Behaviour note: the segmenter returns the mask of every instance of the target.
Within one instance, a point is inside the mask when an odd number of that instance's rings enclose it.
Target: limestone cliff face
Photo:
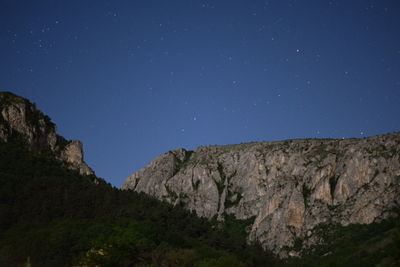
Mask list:
[[[87,164],[83,161],[83,154],[82,143],[76,140],[68,141],[56,134],[56,125],[51,122],[49,117],[45,115],[26,99],[20,97],[8,92],[0,92],[0,140],[6,141],[12,136],[16,134],[24,137],[32,151],[41,151],[50,150],[54,152],[59,159],[67,163],[67,166],[72,169],[77,170],[82,174],[89,175],[94,173]]]
[[[345,226],[351,224],[368,224],[395,215],[394,209],[400,205],[400,133],[391,134],[360,139],[330,140],[293,140],[274,142],[252,143],[236,145],[200,147],[195,152],[182,149],[174,150],[160,156],[143,168],[126,179],[123,188],[143,192],[175,204],[180,203],[201,216],[209,218],[216,216],[223,221],[223,214],[230,214],[239,219],[255,218],[249,233],[249,241],[258,240],[262,245],[283,257],[297,254],[290,250],[296,239],[303,240],[303,249],[323,241],[316,234],[319,224],[339,224]]]

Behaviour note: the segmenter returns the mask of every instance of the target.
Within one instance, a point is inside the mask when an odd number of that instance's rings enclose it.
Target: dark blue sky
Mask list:
[[[178,147],[193,149],[200,145],[223,144],[311,137],[360,137],[400,131],[400,0],[283,1],[234,1],[147,0],[135,1],[39,1],[0,0],[0,90],[13,92],[34,101],[58,125],[59,133],[69,139],[79,139],[84,142],[87,161],[97,174],[119,187],[125,178],[160,154]]]

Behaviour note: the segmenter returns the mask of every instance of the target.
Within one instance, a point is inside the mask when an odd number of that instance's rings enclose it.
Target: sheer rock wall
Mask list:
[[[194,151],[178,149],[163,154],[137,172],[127,178],[122,188],[143,192],[174,204],[181,204],[201,216],[223,220],[225,214],[233,215],[237,219],[255,218],[248,235],[249,241],[259,241],[262,245],[283,257],[297,254],[290,250],[296,239],[302,239],[303,249],[322,241],[316,234],[318,225],[325,224],[339,224],[345,226],[351,224],[368,224],[395,215],[395,208],[399,208],[400,198],[400,132],[361,139],[346,139],[342,140],[324,139],[291,140],[274,142],[251,143],[238,145],[201,147]]]

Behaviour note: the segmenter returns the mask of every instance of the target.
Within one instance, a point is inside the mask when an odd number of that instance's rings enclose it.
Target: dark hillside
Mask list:
[[[129,266],[151,264],[173,266],[182,264],[190,266],[195,264],[205,266],[216,265],[220,266],[265,265],[273,260],[258,247],[247,246],[244,231],[234,226],[239,222],[232,222],[230,227],[216,227],[217,224],[197,217],[179,207],[173,207],[169,204],[161,202],[143,194],[115,189],[101,179],[91,176],[81,176],[77,172],[64,168],[53,156],[51,152],[34,153],[29,151],[21,137],[14,137],[7,142],[0,142],[0,266],[19,266],[29,260],[33,266],[69,266],[73,265],[92,266]]]

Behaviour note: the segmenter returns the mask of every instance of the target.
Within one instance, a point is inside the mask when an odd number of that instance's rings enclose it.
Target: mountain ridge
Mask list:
[[[363,138],[339,139],[297,139],[225,145],[202,146],[193,151],[182,149],[172,150],[158,157],[126,180],[122,188],[145,193],[160,200],[184,207],[202,217],[223,221],[233,219],[250,222],[246,228],[249,243],[260,242],[266,250],[272,251],[280,257],[299,256],[310,248],[325,243],[318,230],[327,225],[347,226],[353,224],[371,224],[398,215],[400,175],[400,132],[394,133]],[[6,142],[16,137],[24,140],[31,151],[42,153],[51,152],[67,168],[78,171],[82,175],[95,175],[84,161],[82,143],[77,140],[68,141],[57,134],[56,127],[49,117],[28,100],[9,92],[0,92],[0,141]]]
[[[247,266],[262,266],[275,262],[275,258],[269,254],[262,251],[261,247],[247,245],[240,223],[232,221],[230,225],[221,226],[185,210],[171,205],[144,194],[119,190],[94,174],[86,174],[80,141],[69,141],[56,134],[56,128],[49,118],[40,111],[28,100],[9,93],[0,93],[0,237],[0,266]],[[68,147],[76,148],[76,151],[67,151]]]
[[[238,219],[245,220],[255,217],[254,222],[249,230],[249,241],[260,241],[268,249],[283,257],[300,255],[291,249],[299,239],[303,240],[301,248],[306,249],[323,241],[313,232],[319,225],[335,223],[344,226],[351,224],[367,224],[397,215],[393,210],[399,206],[400,164],[400,132],[380,135],[358,139],[301,139],[265,142],[255,142],[233,145],[199,147],[194,151],[179,149],[172,150],[158,157],[140,170],[127,178],[122,188],[146,193],[176,205],[182,205],[204,217],[224,220],[224,215],[231,215]]]
[[[16,95],[10,92],[0,92],[0,140],[7,141],[11,136],[18,135],[25,139],[31,150],[36,152],[43,151],[50,151],[56,154],[57,158],[63,162],[71,169],[79,171],[80,174],[89,175],[94,174],[94,171],[88,166],[84,160],[83,145],[79,140],[67,140],[63,137],[57,134],[57,128],[50,118],[41,111],[37,109],[35,104],[24,98]]]
[[[148,264],[160,266],[313,266],[327,265],[332,266],[395,264],[399,262],[400,226],[398,218],[399,210],[398,192],[399,184],[399,133],[390,134],[363,139],[337,140],[291,140],[221,146],[201,147],[194,151],[178,149],[165,153],[155,160],[133,179],[134,190],[119,190],[93,174],[82,172],[85,168],[81,143],[64,139],[56,133],[56,127],[47,116],[28,100],[9,93],[0,93],[0,216],[0,266],[36,265],[41,266],[140,266]],[[339,163],[344,160],[352,163],[346,168]],[[361,219],[370,224],[351,224]],[[76,151],[65,152],[69,146],[76,147]],[[282,260],[271,254],[271,250],[281,258],[290,257]],[[262,242],[265,252],[257,245]],[[333,170],[338,176],[328,175]]]

